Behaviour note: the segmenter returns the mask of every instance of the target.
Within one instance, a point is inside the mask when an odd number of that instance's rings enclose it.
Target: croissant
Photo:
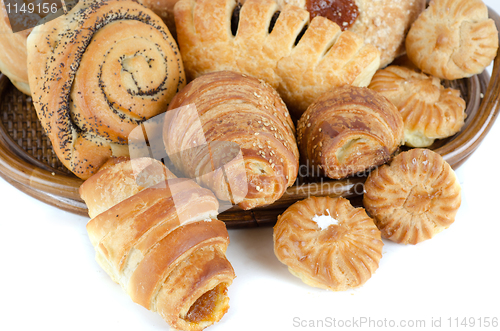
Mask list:
[[[187,74],[191,79],[210,72],[226,70],[247,74],[264,80],[277,90],[289,108],[293,117],[297,119],[316,98],[333,87],[348,84],[359,86],[367,86],[380,64],[380,53],[375,46],[364,43],[363,39],[350,31],[342,32],[338,25],[322,16],[309,21],[309,12],[294,6],[286,6],[281,12],[277,3],[272,0],[248,0],[241,6],[237,6],[236,0],[180,0],[174,8],[179,43]]]
[[[381,59],[380,68],[385,67],[397,57],[405,53],[405,49],[404,45],[405,37],[411,25],[425,8],[426,0],[399,1],[391,0],[344,0],[340,1],[336,0],[274,0],[283,8],[287,5],[293,5],[308,10],[312,18],[318,16],[322,16],[327,18],[338,24],[344,30],[348,30],[353,32],[364,38],[366,43],[376,46],[379,50],[381,54]]]
[[[202,185],[210,188],[219,199],[236,203],[244,210],[270,204],[280,198],[288,187],[294,183],[298,173],[298,151],[295,139],[295,128],[285,105],[275,90],[263,81],[231,72],[216,72],[199,77],[186,86],[173,100],[166,114],[170,119],[165,121],[163,138],[166,150],[176,168],[182,171],[190,178],[198,178]],[[236,151],[233,155],[242,155],[239,162],[236,156],[233,161],[225,159],[231,149],[241,149],[241,154]],[[208,143],[212,150],[210,154],[194,147]],[[228,163],[216,171],[211,167],[221,163]]]
[[[166,26],[153,12],[133,1],[115,0],[98,1],[82,0],[67,14],[35,28],[28,39],[28,70],[34,105],[41,123],[52,143],[56,154],[63,164],[80,178],[87,179],[93,174],[112,156],[128,156],[127,142],[128,134],[143,121],[164,111],[175,94],[185,83],[182,63],[177,47]]]
[[[220,320],[229,308],[227,290],[235,276],[234,270],[224,255],[230,240],[224,223],[216,219],[218,211],[218,201],[209,190],[201,188],[193,180],[176,178],[160,181],[155,185],[138,188],[134,182],[140,179],[137,173],[122,169],[135,169],[140,172],[146,163],[153,164],[154,171],[146,170],[151,174],[169,174],[168,169],[151,159],[140,159],[120,163],[97,173],[81,186],[80,193],[91,209],[94,200],[109,194],[118,194],[119,198],[109,199],[106,206],[100,206],[104,211],[87,223],[87,230],[92,244],[96,251],[96,260],[109,276],[127,292],[133,301],[157,313],[175,329],[190,331],[202,330]],[[136,193],[122,195],[122,190],[129,186],[129,193]],[[107,183],[104,187],[98,183]]]
[[[310,167],[319,167],[318,172],[334,179],[340,179],[358,173],[387,162],[403,141],[404,124],[401,115],[393,104],[384,97],[369,89],[349,86],[335,88],[323,95],[311,105],[303,115],[297,125],[298,141],[302,157],[308,162]]]
[[[464,124],[466,103],[460,96],[460,91],[449,88],[444,88],[438,78],[418,73],[408,68],[397,66],[390,66],[375,73],[369,87],[389,99],[398,109],[403,117],[405,129],[404,128],[405,144],[412,147],[427,147],[432,145],[436,139],[446,138],[459,132]]]
[[[408,56],[413,63],[424,72],[442,79],[455,80],[481,73],[490,64],[497,54],[498,46],[498,32],[494,21],[488,18],[488,9],[482,0],[432,0],[426,9],[413,24],[406,39],[406,47]]]

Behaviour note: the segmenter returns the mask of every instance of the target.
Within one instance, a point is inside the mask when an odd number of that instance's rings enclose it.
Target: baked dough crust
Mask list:
[[[454,222],[456,214],[461,203],[461,189],[453,170],[439,154],[427,149],[413,149],[396,156],[390,165],[385,165],[377,169],[370,174],[365,184],[364,206],[374,219],[384,238],[403,244],[415,244],[430,239],[436,234],[447,228]]]
[[[148,9],[133,1],[112,0],[100,2],[81,0],[70,12],[35,28],[28,38],[28,70],[34,105],[42,125],[52,143],[55,153],[64,165],[80,178],[86,179],[93,175],[111,156],[128,156],[128,134],[144,121],[165,111],[172,98],[186,83],[181,59],[176,44],[162,20]]]
[[[412,147],[427,147],[432,145],[436,139],[442,139],[453,135],[460,131],[464,124],[466,103],[460,96],[460,91],[450,88],[444,88],[438,78],[425,75],[404,67],[396,66],[390,66],[385,69],[377,71],[369,87],[389,99],[398,109],[403,117],[405,129],[405,144]]]
[[[490,64],[497,54],[498,46],[498,32],[494,21],[488,18],[488,8],[481,0],[433,0],[425,10],[414,23],[409,32],[406,40],[407,56],[424,72],[442,79],[454,80],[469,77],[480,73]]]
[[[338,25],[323,17],[316,17],[310,23],[309,14],[306,10],[293,6],[286,6],[281,12],[270,33],[270,27],[273,16],[281,9],[274,0],[247,0],[241,8],[236,36],[232,34],[232,16],[237,4],[235,0],[180,0],[175,7],[175,16],[179,43],[187,75],[192,79],[210,72],[228,70],[253,76],[264,80],[277,90],[287,105],[293,117],[297,119],[316,98],[333,87],[348,84],[359,86],[367,86],[380,63],[380,55],[376,47],[364,43],[363,39],[352,32],[342,32]],[[308,27],[298,43],[296,43],[306,27]]]
[[[278,259],[288,267],[289,271],[308,285],[335,291],[341,291],[362,286],[375,272],[378,268],[382,253],[383,244],[380,232],[363,208],[355,208],[345,198],[312,197],[294,204],[278,217],[274,230],[274,252]],[[324,229],[319,228],[317,223],[312,219],[316,216],[329,214],[339,223],[331,225]]]
[[[299,154],[295,139],[295,128],[285,105],[275,90],[262,80],[231,72],[216,72],[199,77],[186,86],[173,100],[169,107],[163,135],[166,150],[176,168],[190,178],[196,178],[202,185],[211,189],[219,199],[236,203],[244,210],[271,204],[280,198],[288,187],[294,183],[298,173]],[[223,167],[216,166],[232,146],[241,149],[240,157],[231,158]],[[191,105],[195,106],[194,112],[187,109]],[[209,143],[210,151],[202,152]]]

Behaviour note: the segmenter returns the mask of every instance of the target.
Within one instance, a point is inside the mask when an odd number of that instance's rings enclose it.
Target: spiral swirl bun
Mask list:
[[[488,9],[482,0],[433,0],[426,9],[413,24],[406,39],[406,46],[408,57],[424,72],[443,79],[453,80],[468,77],[482,72],[491,62],[497,54],[498,46],[498,32],[493,20],[488,18]]]
[[[85,0],[79,2],[69,13],[34,29],[28,40],[28,70],[35,108],[45,130],[52,142],[55,152],[64,165],[79,177],[85,179],[91,176],[109,157],[127,155],[128,134],[141,122],[166,110],[169,103],[179,89],[186,85],[182,62],[176,44],[162,20],[153,13],[136,2],[115,0],[93,1]]]
[[[372,172],[366,181],[363,202],[365,207],[372,216],[381,232],[383,237],[398,243],[409,244],[416,244],[425,240],[431,239],[434,235],[447,228],[454,222],[455,216],[461,203],[461,189],[453,170],[439,154],[427,149],[413,149],[397,156],[389,166],[385,165]]]
[[[311,286],[337,291],[341,291],[361,286],[367,281],[378,268],[382,253],[383,244],[380,232],[363,208],[355,208],[345,198],[312,197],[291,205],[283,214],[278,217],[278,221],[274,228],[274,248],[275,254],[280,261],[288,266],[290,272],[300,278],[305,283]],[[317,215],[329,215],[335,219],[336,223],[322,228],[313,220]]]
[[[414,147],[428,147],[436,140],[448,137],[458,133],[464,124],[466,103],[460,96],[460,91],[442,86],[438,78],[418,73],[408,68],[397,66],[390,66],[383,70],[378,71],[374,77],[369,87],[389,99],[399,110],[403,118],[405,128],[404,133],[406,145]]]

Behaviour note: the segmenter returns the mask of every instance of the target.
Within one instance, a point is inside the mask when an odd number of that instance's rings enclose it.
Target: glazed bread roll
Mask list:
[[[426,75],[401,66],[390,66],[375,73],[369,87],[389,99],[398,109],[403,117],[404,125],[404,136],[405,144],[412,147],[427,147],[432,145],[436,139],[448,138],[460,131],[464,124],[466,103],[460,96],[460,91],[450,88],[444,88],[438,78]]]
[[[461,189],[457,178],[453,170],[440,155],[430,150],[417,148],[400,154],[392,160],[390,164],[378,168],[369,175],[365,184],[365,192],[362,203],[373,218],[383,237],[395,242],[405,244],[415,244],[430,239],[453,223],[461,202]]]
[[[111,156],[128,156],[127,138],[130,132],[142,122],[164,111],[177,91],[184,86],[185,80],[182,63],[176,44],[164,23],[152,12],[136,2],[121,0],[97,1],[85,0],[79,2],[69,13],[35,28],[28,39],[28,63],[29,79],[36,111],[58,157],[64,165],[80,178],[87,179],[99,169]]]
[[[359,86],[367,86],[380,64],[380,53],[374,46],[365,44],[362,38],[349,31],[342,32],[338,25],[323,17],[317,17],[310,21],[308,11],[294,6],[287,6],[281,12],[277,3],[272,0],[247,0],[240,8],[235,0],[180,0],[175,7],[175,17],[180,48],[188,76],[192,78],[211,72],[229,70],[242,73],[262,79],[278,90],[294,118],[298,118],[316,98],[333,87],[348,84]]]
[[[109,204],[100,208],[106,211],[93,218],[86,226],[91,241],[96,251],[96,260],[109,276],[127,292],[133,301],[157,313],[174,328],[179,330],[196,331],[201,330],[220,320],[229,308],[227,290],[235,276],[233,268],[226,258],[225,253],[229,240],[228,234],[224,223],[216,219],[218,212],[218,201],[209,190],[201,188],[192,180],[175,178],[162,181],[155,185],[137,190],[135,182],[141,180],[132,172],[127,170],[135,167],[132,160],[118,164],[118,169],[109,168],[96,174],[81,186],[80,193],[85,200],[90,202],[90,208],[94,202],[87,197],[101,197],[102,193],[117,194],[120,198],[107,200]],[[153,160],[142,159],[140,162],[154,164],[160,174],[169,172]],[[121,193],[126,190],[129,182],[132,186],[128,191],[139,191],[129,197]],[[108,183],[105,190],[98,183]],[[112,184],[118,185],[113,189]]]
[[[309,11],[312,18],[318,16],[322,16],[327,18],[338,24],[344,30],[348,30],[353,32],[364,38],[366,43],[371,44],[377,47],[381,53],[381,60],[380,67],[385,67],[397,57],[405,53],[404,41],[412,23],[416,20],[418,16],[425,8],[426,0],[379,0],[375,1],[371,0],[276,0],[282,9],[287,5],[293,5]]]
[[[283,263],[288,266],[289,271],[308,285],[335,291],[342,291],[363,285],[378,268],[382,253],[383,244],[380,232],[363,208],[355,208],[345,198],[312,197],[295,203],[279,216],[273,234],[275,255]]]
[[[427,8],[414,23],[409,32],[406,41],[406,45],[408,56],[413,63],[424,72],[442,79],[455,80],[481,73],[490,64],[497,54],[498,46],[498,32],[494,21],[488,18],[488,9],[482,0],[432,0]]]
[[[303,158],[312,167],[319,167],[319,172],[333,179],[341,179],[369,169],[387,162],[403,141],[403,119],[395,106],[384,97],[369,89],[349,86],[345,86],[333,89],[314,102],[302,116],[297,126],[299,147]]]
[[[218,72],[199,77],[184,88],[173,100],[166,115],[172,118],[165,122],[163,138],[166,150],[175,166],[190,178],[197,178],[202,185],[210,188],[219,199],[237,203],[244,209],[271,204],[282,196],[288,186],[294,184],[298,171],[298,151],[295,139],[295,128],[285,105],[277,93],[266,83],[257,79],[230,72]],[[223,167],[226,175],[222,173],[223,169],[212,169],[213,166],[224,161],[225,155],[235,148],[241,149],[242,159],[234,164],[230,161]],[[207,153],[195,147],[204,144],[211,144],[212,151]],[[194,112],[185,108],[190,105],[195,105]]]

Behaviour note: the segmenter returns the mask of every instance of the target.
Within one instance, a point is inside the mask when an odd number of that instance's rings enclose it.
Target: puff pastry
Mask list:
[[[27,62],[27,56],[26,41],[28,36],[31,32],[31,29],[26,30],[13,34],[6,8],[3,0],[0,0],[0,50],[0,71],[7,76],[16,87],[22,92],[30,96],[30,90],[28,81]]]
[[[35,28],[28,39],[28,70],[34,105],[41,123],[51,141],[57,156],[65,166],[80,178],[87,179],[93,174],[112,156],[126,156],[128,152],[128,134],[142,122],[164,111],[173,97],[185,83],[182,62],[176,44],[164,23],[151,11],[133,1],[114,0],[102,1],[82,0],[67,14]]]
[[[220,199],[237,203],[243,210],[270,204],[279,199],[288,187],[294,183],[298,173],[298,150],[295,139],[295,128],[285,105],[275,90],[262,80],[231,72],[216,72],[199,77],[186,86],[173,100],[166,115],[171,119],[165,121],[164,133],[163,137],[167,152],[175,166],[190,178],[197,178],[201,184],[211,189]],[[214,165],[223,162],[228,150],[236,147],[241,150],[241,159],[235,161],[227,160],[228,164],[220,168],[214,169]],[[211,144],[211,151],[206,153],[205,144]],[[189,110],[189,105],[193,105],[194,112]]]
[[[302,158],[311,167],[319,167],[319,172],[333,179],[339,179],[347,177],[387,162],[403,141],[404,124],[401,116],[396,107],[384,97],[369,89],[349,86],[343,86],[331,90],[323,95],[311,105],[303,115],[297,125],[298,141]]]
[[[391,63],[395,58],[405,53],[404,41],[412,23],[416,20],[419,14],[425,9],[426,0],[379,0],[375,1],[371,0],[276,0],[282,9],[287,5],[294,5],[309,11],[312,17],[319,16],[323,16],[335,22],[344,30],[348,30],[353,32],[364,38],[366,43],[371,44],[377,47],[381,53],[381,59],[380,68],[384,67]]]
[[[248,0],[239,8],[235,0],[180,0],[175,7],[175,16],[179,43],[187,74],[191,79],[213,71],[229,70],[253,76],[264,80],[277,90],[287,105],[293,117],[297,119],[316,98],[333,87],[348,84],[359,86],[367,86],[380,63],[380,53],[374,46],[365,44],[362,38],[349,31],[342,32],[338,25],[323,17],[317,17],[310,21],[308,11],[294,6],[287,6],[276,16],[280,9],[277,3],[272,0]]]
[[[377,169],[370,174],[365,184],[364,206],[374,219],[384,238],[403,244],[415,244],[430,239],[436,234],[447,228],[454,222],[456,214],[461,204],[461,189],[453,170],[439,154],[427,149],[413,149],[396,156],[390,165],[385,165]]]
[[[86,228],[96,252],[96,260],[114,281],[122,286],[133,301],[157,313],[175,329],[190,331],[201,330],[220,320],[229,308],[226,290],[236,275],[225,254],[229,239],[224,223],[216,219],[218,211],[218,201],[209,190],[201,188],[193,180],[173,178],[161,181],[150,187],[137,187],[138,175],[128,170],[135,167],[132,160],[120,163],[99,172],[81,186],[80,193],[91,208],[94,202],[86,198],[100,196],[104,193],[117,196],[101,203],[100,208],[105,211],[90,220]],[[170,173],[153,160],[141,159],[141,166],[145,163],[154,164],[159,174]],[[105,189],[99,184],[107,183]],[[123,194],[124,190],[132,194]]]
[[[460,96],[460,91],[450,88],[444,88],[438,78],[419,73],[405,67],[391,66],[383,70],[378,71],[373,78],[369,87],[389,99],[399,109],[404,121],[404,134],[405,144],[412,147],[427,147],[433,144],[435,140],[451,136],[459,132],[464,124],[466,103]]]
[[[382,253],[383,244],[380,232],[363,208],[355,208],[345,198],[312,197],[292,205],[279,217],[274,229],[274,248],[275,254],[280,261],[288,266],[289,271],[308,285],[335,291],[342,291],[363,285],[375,272],[378,268]]]
[[[426,9],[414,23],[409,32],[406,41],[406,45],[408,56],[422,71],[442,79],[453,80],[468,77],[480,73],[490,64],[497,54],[498,46],[498,32],[494,21],[488,18],[488,8],[481,0],[433,0]]]

